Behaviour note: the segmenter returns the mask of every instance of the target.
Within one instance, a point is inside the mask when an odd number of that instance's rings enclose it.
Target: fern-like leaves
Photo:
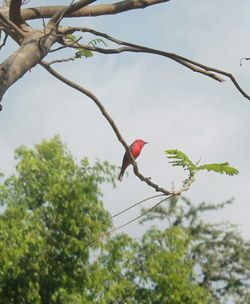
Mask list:
[[[66,34],[66,40],[67,40],[74,45],[74,44],[80,48],[76,48],[75,57],[77,58],[81,58],[85,57],[86,59],[94,56],[92,51],[84,48],[80,46],[78,42],[80,40],[76,36],[72,34],[68,34],[67,36]],[[99,38],[92,40],[88,42],[88,45],[93,46],[97,46],[100,44],[104,44],[102,45],[107,46],[106,42],[102,39]]]
[[[173,150],[166,150],[165,152],[167,156],[170,160],[169,162],[174,166],[179,166],[189,171],[190,176],[192,176],[198,171],[204,170],[211,171],[218,173],[230,175],[231,176],[236,175],[240,172],[235,168],[231,166],[230,166],[228,162],[220,163],[205,164],[198,166],[198,163],[194,164],[187,156],[185,153],[176,149],[171,149]]]

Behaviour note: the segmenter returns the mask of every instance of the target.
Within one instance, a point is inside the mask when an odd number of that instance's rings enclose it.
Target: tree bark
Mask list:
[[[41,32],[35,31],[30,33],[24,38],[19,49],[16,51],[1,64],[0,65],[0,101],[4,94],[9,87],[19,79],[28,71],[42,60],[48,53],[51,47],[57,40],[57,36],[50,33],[46,35]]]
[[[158,4],[171,1],[169,0],[124,0],[119,2],[113,3],[95,5],[87,6],[72,12],[66,13],[64,17],[77,17],[92,16],[109,15],[116,14],[128,11],[128,10],[143,9],[149,6]],[[22,18],[25,20],[28,20],[44,18],[51,18],[57,11],[65,9],[65,6],[45,6],[43,7],[38,7],[23,9],[21,11]]]

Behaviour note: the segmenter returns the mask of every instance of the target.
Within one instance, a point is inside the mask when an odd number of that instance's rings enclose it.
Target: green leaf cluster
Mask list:
[[[79,46],[78,41],[78,37],[72,34],[67,34],[65,39],[71,43],[76,46],[76,52],[75,53],[76,58],[86,58],[86,59],[94,56],[93,52],[90,50],[86,49],[82,47],[78,47],[77,46]],[[107,46],[106,42],[102,39],[100,38],[96,38],[98,39],[94,39],[88,42],[88,45],[97,46],[100,44],[102,44],[105,46]]]
[[[207,212],[220,210],[233,203],[232,199],[219,204],[204,203],[195,204],[185,197],[178,198],[173,196],[166,206],[158,206],[152,212],[148,214],[142,219],[141,224],[154,220],[159,220],[165,223],[165,232],[174,227],[178,227],[184,230],[190,238],[189,247],[189,252],[195,265],[196,273],[196,277],[195,281],[199,283],[199,286],[204,288],[209,292],[211,297],[208,303],[247,303],[250,298],[249,282],[250,280],[250,242],[245,240],[234,225],[227,223],[221,223],[213,224],[205,222],[204,218]]]
[[[189,245],[190,239],[183,229],[176,227],[162,232],[154,227],[145,233],[141,241],[136,241],[124,234],[118,236],[108,241],[101,254],[98,258],[95,264],[92,273],[94,277],[98,272],[102,280],[98,282],[95,281],[92,296],[93,303],[131,303],[138,304],[155,303],[183,304],[182,303],[202,304],[208,303],[210,297],[209,293],[195,282],[194,278],[193,261],[189,254]],[[98,299],[103,299],[99,302]]]
[[[192,176],[199,171],[205,170],[228,175],[233,176],[233,175],[237,175],[239,173],[237,169],[231,166],[230,166],[228,162],[220,163],[203,164],[198,166],[198,163],[194,164],[187,156],[186,154],[179,150],[175,149],[171,150],[166,150],[165,152],[167,156],[170,160],[170,163],[174,166],[179,166],[183,168],[184,170],[188,170],[190,175],[191,176]]]
[[[109,213],[103,207],[101,199],[101,184],[108,182],[113,183],[116,175],[113,167],[106,162],[102,163],[98,161],[92,167],[86,158],[78,164],[67,149],[61,142],[58,136],[49,141],[43,141],[32,150],[22,146],[16,150],[15,156],[17,160],[16,173],[4,181],[0,188],[0,200],[4,210],[0,216],[0,303],[14,304],[19,303],[67,303],[67,301],[58,300],[83,292],[83,287],[88,280],[88,268],[90,249],[99,246],[97,242],[88,247],[86,244],[101,233],[107,230],[111,225]],[[103,225],[96,225],[99,219],[107,218]],[[87,229],[81,229],[84,225]]]

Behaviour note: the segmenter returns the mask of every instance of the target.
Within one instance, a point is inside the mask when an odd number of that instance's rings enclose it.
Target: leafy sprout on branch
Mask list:
[[[77,37],[76,35],[72,34],[67,34],[65,40],[66,43],[70,43],[72,47],[76,46],[75,57],[76,58],[81,58],[85,57],[86,59],[90,57],[93,57],[94,55],[92,51],[83,47],[79,44],[81,37]],[[88,46],[96,47],[101,44],[105,46],[107,46],[107,44],[104,40],[100,38],[95,38],[97,39],[93,39],[87,43],[89,44],[85,45]]]
[[[188,158],[186,154],[181,151],[177,149],[174,149],[170,150],[166,150],[165,152],[167,156],[170,159],[169,163],[170,163],[174,166],[179,166],[183,168],[184,170],[188,170],[190,176],[194,176],[198,171],[206,170],[208,171],[212,171],[217,173],[229,175],[230,176],[236,175],[240,172],[235,168],[231,166],[230,166],[228,162],[221,163],[217,163],[205,164],[198,166],[199,162],[195,164]]]

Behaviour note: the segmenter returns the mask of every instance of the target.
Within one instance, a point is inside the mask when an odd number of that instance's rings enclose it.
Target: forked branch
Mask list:
[[[163,56],[175,61],[191,70],[195,72],[200,73],[217,81],[222,82],[225,80],[220,76],[222,75],[230,79],[233,84],[240,93],[242,95],[247,99],[250,100],[250,95],[245,92],[241,87],[234,76],[232,74],[222,70],[207,66],[198,62],[182,56],[172,53],[159,50],[128,42],[120,40],[109,35],[105,33],[94,30],[89,28],[81,27],[62,27],[60,30],[63,35],[70,34],[77,32],[88,32],[96,36],[102,37],[118,45],[123,46],[118,48],[102,48],[91,45],[82,45],[78,43],[74,45],[69,45],[69,47],[74,48],[84,48],[93,51],[105,54],[116,54],[126,52],[130,52],[145,53]]]

